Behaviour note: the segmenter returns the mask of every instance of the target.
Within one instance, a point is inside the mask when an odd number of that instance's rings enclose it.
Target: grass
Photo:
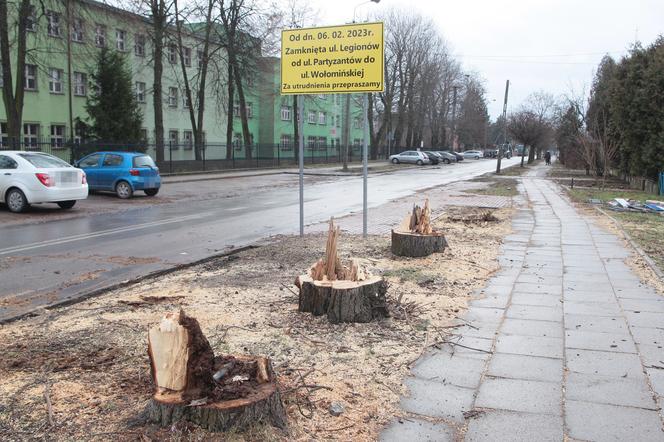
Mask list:
[[[530,165],[527,164],[527,157],[524,161],[524,167],[521,167],[520,164],[501,169],[500,176],[520,176],[524,174],[529,171],[531,166],[538,164],[543,160],[536,160]]]
[[[569,189],[568,192],[573,201],[580,202],[588,202],[589,199],[598,199],[604,202],[612,200],[615,198],[631,199],[640,201],[644,201],[648,199],[655,200],[659,200],[664,199],[664,197],[655,194],[651,194],[636,190],[609,189],[587,188],[576,188],[572,189]]]
[[[610,214],[616,219],[632,238],[655,262],[660,269],[664,269],[664,216],[647,213],[616,212]]]
[[[518,182],[516,179],[512,178],[493,180],[487,177],[474,180],[488,182],[488,186],[480,189],[469,189],[464,192],[481,195],[489,195],[509,197],[515,196],[519,193],[517,189]]]

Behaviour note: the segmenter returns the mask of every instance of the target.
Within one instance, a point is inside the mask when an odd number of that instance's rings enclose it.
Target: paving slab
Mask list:
[[[558,442],[563,440],[563,417],[552,415],[488,410],[471,420],[468,425],[465,440],[471,442],[487,441],[502,442],[530,442],[534,441],[549,442]]]
[[[565,347],[572,349],[580,349],[595,350],[613,352],[636,353],[637,350],[632,337],[627,334],[603,333],[595,332],[584,330],[566,330]]]
[[[412,418],[395,420],[383,431],[378,440],[382,442],[400,442],[404,441],[415,442],[450,442],[455,441],[455,432],[453,428],[443,423],[433,423],[423,420]]]
[[[534,413],[542,413],[556,415],[561,415],[562,393],[560,384],[556,383],[502,378],[488,378],[481,384],[475,406],[479,408],[487,408]]]
[[[437,382],[429,381],[417,378],[408,378],[404,383],[409,391],[409,395],[401,399],[401,408],[405,411],[421,415],[437,418],[446,418],[460,422],[464,421],[463,411],[471,410],[475,393],[475,390]]]
[[[512,305],[506,310],[506,318],[538,320],[560,322],[562,321],[562,307],[559,306],[555,307],[540,306],[520,305]]]
[[[636,354],[609,352],[589,350],[570,349],[566,351],[566,364],[569,371],[588,374],[593,374],[618,377],[627,377],[641,379],[644,377],[640,357]]]
[[[469,388],[478,388],[480,380],[485,364],[484,360],[472,358],[465,358],[456,354],[452,355],[446,352],[436,351],[435,353],[427,355],[423,358],[413,367],[412,372],[415,376],[426,380]]]
[[[512,335],[502,335],[497,337],[496,352],[505,353],[554,358],[563,358],[563,340],[559,338]]]
[[[618,333],[628,334],[629,332],[625,318],[617,316],[613,317],[586,315],[566,314],[564,315],[565,329],[578,330],[582,330],[595,332]]]
[[[543,321],[535,320],[520,319],[506,318],[503,323],[500,331],[502,334],[511,335],[534,336],[544,337],[563,338],[563,328],[560,322]]]
[[[562,359],[558,359],[539,357],[512,354],[496,353],[491,360],[488,368],[487,375],[494,377],[551,382],[561,383],[563,378],[563,363]]]
[[[576,400],[588,402],[627,406],[656,410],[658,409],[657,405],[653,399],[652,393],[645,382],[641,379],[608,377],[603,376],[571,372],[566,376],[565,388],[566,400]]]
[[[636,408],[592,403],[569,400],[566,404],[565,422],[570,437],[587,441],[629,441],[652,442],[664,440],[664,433],[662,433],[662,422],[657,412]]]

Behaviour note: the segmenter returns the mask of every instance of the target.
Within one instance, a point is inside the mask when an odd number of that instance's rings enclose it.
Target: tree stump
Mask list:
[[[442,232],[434,230],[431,224],[431,213],[428,199],[425,200],[424,208],[415,205],[411,213],[407,215],[398,228],[392,230],[391,252],[396,256],[421,257],[427,256],[437,252],[443,252],[445,248],[448,244]]]
[[[269,359],[264,357],[244,356],[215,356],[197,321],[181,312],[166,315],[159,325],[150,329],[148,349],[156,392],[147,408],[148,419],[163,426],[169,426],[181,420],[190,421],[210,431],[242,430],[253,424],[268,423],[280,428],[286,428],[286,416],[275,380],[275,375]]]
[[[387,283],[380,277],[374,276],[362,281],[337,280],[333,281],[317,281],[306,274],[298,278],[297,284],[300,288],[299,299],[299,312],[309,312],[316,316],[327,315],[328,320],[332,323],[353,322],[369,322],[375,319],[389,317],[386,301]]]
[[[392,230],[391,245],[391,250],[393,254],[397,256],[418,257],[424,257],[437,252],[443,252],[448,245],[443,233],[434,231],[429,234],[421,234]]]

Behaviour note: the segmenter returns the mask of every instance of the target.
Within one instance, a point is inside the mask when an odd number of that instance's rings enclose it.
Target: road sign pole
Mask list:
[[[504,102],[503,113],[504,137],[503,142],[500,146],[498,152],[497,159],[496,174],[500,174],[501,168],[501,161],[507,142],[507,121],[506,117],[508,97],[509,85],[509,80],[507,80],[506,83]]]
[[[368,140],[369,136],[368,117],[368,95],[366,92],[363,96],[364,131],[363,142],[363,237],[367,238],[367,216],[368,194]]]
[[[302,95],[298,95],[297,98],[298,111],[299,145],[299,220],[300,236],[304,236],[304,196],[303,192],[304,184],[304,146],[303,123],[303,114],[304,112],[303,99]]]

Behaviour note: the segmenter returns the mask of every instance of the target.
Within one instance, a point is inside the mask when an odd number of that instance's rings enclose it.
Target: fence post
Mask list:
[[[280,145],[277,145],[276,150],[277,148],[277,166],[280,166]]]
[[[202,148],[203,170],[204,171],[206,171],[206,145],[207,144],[203,143]]]
[[[169,173],[173,173],[172,167],[173,163],[172,158],[172,141],[169,140]]]

